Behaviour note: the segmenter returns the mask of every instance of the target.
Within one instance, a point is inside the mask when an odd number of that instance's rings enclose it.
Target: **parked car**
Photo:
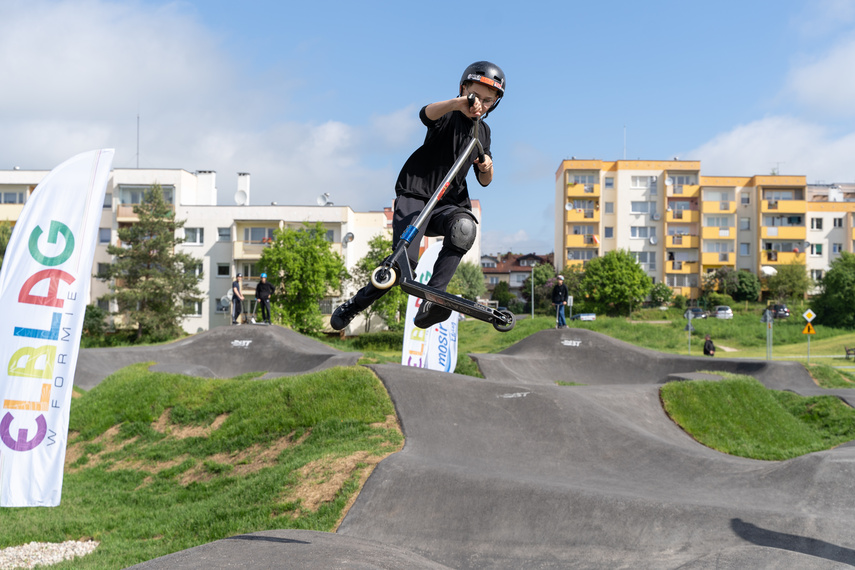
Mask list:
[[[596,320],[596,313],[580,313],[574,314],[571,318],[571,320],[592,321]]]
[[[790,312],[786,304],[775,304],[768,307],[771,313],[774,318],[786,318],[790,316]]]
[[[714,308],[712,314],[715,318],[722,319],[733,319],[733,314],[732,309],[728,306],[721,305]]]
[[[688,308],[684,314],[684,318],[688,319],[691,313],[691,318],[696,319],[703,319],[707,318],[708,314],[702,309],[698,307],[691,307],[693,308]]]

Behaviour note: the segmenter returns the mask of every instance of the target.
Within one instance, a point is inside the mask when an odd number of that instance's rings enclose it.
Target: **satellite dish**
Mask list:
[[[221,305],[228,305],[230,302],[230,298],[228,294],[227,295],[223,295],[220,300]]]
[[[760,270],[763,275],[765,276],[769,276],[776,275],[778,270],[774,267],[770,266],[762,266]]]
[[[354,239],[354,235],[352,232],[348,232],[344,237],[342,243],[345,247],[348,243],[351,243]]]
[[[330,206],[334,204],[330,199],[330,194],[325,192],[317,197],[316,202],[318,206]]]
[[[649,239],[649,243],[652,245],[656,245],[657,243],[657,239],[655,236],[651,236]]]
[[[573,204],[569,202],[565,204],[565,210],[569,211],[573,209]]]
[[[246,205],[248,198],[247,193],[243,190],[238,190],[234,196],[235,203],[240,206]]]
[[[673,180],[671,177],[667,177],[665,181],[665,185],[668,186],[672,186],[673,184]]]

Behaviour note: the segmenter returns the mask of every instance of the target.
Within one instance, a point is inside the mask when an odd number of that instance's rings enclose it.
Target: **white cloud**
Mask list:
[[[685,154],[701,160],[704,173],[708,175],[720,175],[747,176],[770,173],[775,168],[781,174],[806,175],[809,182],[823,180],[827,182],[843,182],[855,180],[855,168],[850,157],[855,156],[855,132],[836,137],[827,128],[803,120],[790,117],[769,117],[744,125],[740,125],[728,132],[719,135],[707,143]]]
[[[787,86],[799,102],[820,113],[849,117],[855,116],[855,75],[852,71],[855,67],[855,38],[850,37],[834,46],[823,56],[795,67],[788,75]]]
[[[200,25],[188,5],[174,3],[158,7],[136,2],[13,0],[0,3],[0,119],[2,168],[49,169],[77,153],[94,148],[116,147],[115,167],[137,166],[137,113],[140,117],[139,167],[217,171],[221,203],[231,203],[238,171],[252,173],[251,203],[314,204],[317,195],[328,191],[336,202],[360,209],[380,209],[392,201],[394,179],[401,164],[370,167],[364,157],[405,143],[419,128],[416,111],[408,108],[373,117],[366,127],[334,121],[315,123],[294,117],[297,111],[288,108],[288,86],[301,83],[293,74],[263,72],[263,77],[246,77],[243,65],[225,52],[211,32]]]
[[[525,230],[518,230],[513,233],[492,230],[483,232],[481,240],[481,250],[482,254],[495,254],[511,252],[514,253],[543,253],[553,251],[553,245],[541,239],[532,238]]]

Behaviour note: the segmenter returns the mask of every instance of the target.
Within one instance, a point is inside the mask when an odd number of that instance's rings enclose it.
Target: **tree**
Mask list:
[[[667,305],[671,301],[673,294],[673,290],[664,283],[660,282],[652,286],[649,294],[652,303],[657,306],[662,306]]]
[[[628,251],[622,249],[609,251],[602,257],[594,258],[586,264],[583,282],[583,291],[587,298],[585,303],[595,312],[613,315],[629,315],[635,306],[639,305],[647,295],[652,286],[651,279]]]
[[[730,267],[721,267],[708,273],[704,277],[704,289],[706,293],[717,292],[726,295],[731,295],[737,290],[738,284],[738,272]]]
[[[798,298],[804,298],[807,293],[813,286],[813,281],[808,274],[805,264],[794,262],[789,264],[777,266],[777,273],[766,278],[766,284],[773,299],[784,300]]]
[[[393,329],[401,327],[406,314],[408,295],[398,287],[392,287],[386,294],[363,311],[366,332],[370,331],[371,318],[375,315],[380,316],[389,328]],[[382,235],[377,235],[369,241],[369,252],[357,262],[352,272],[352,280],[360,287],[368,282],[375,268],[379,266],[393,251],[391,239]]]
[[[737,283],[736,290],[733,295],[734,300],[739,301],[755,301],[759,299],[762,290],[760,281],[757,275],[746,270],[739,270],[737,273]]]
[[[198,286],[201,276],[196,270],[201,262],[189,254],[175,252],[176,246],[185,240],[176,236],[176,231],[184,226],[184,221],[177,221],[171,205],[166,202],[161,187],[155,185],[145,192],[142,202],[132,208],[139,220],[128,226],[118,228],[118,236],[122,245],[108,245],[107,250],[115,259],[98,278],[110,280],[112,292],[105,297],[116,300],[119,312],[125,317],[125,323],[136,325],[136,340],[164,341],[181,335],[180,322],[184,316],[195,311],[194,304],[203,301]]]
[[[3,260],[5,256],[5,252],[11,237],[12,227],[11,223],[8,221],[0,221],[0,267],[2,267]]]
[[[527,302],[527,310],[531,310],[532,275],[534,279],[534,294],[535,292],[534,307],[536,311],[548,313],[554,311],[551,300],[552,292],[556,275],[553,265],[548,263],[535,265],[531,275],[522,283],[521,293],[523,297]]]
[[[855,329],[855,255],[847,252],[841,252],[840,256],[831,262],[828,270],[820,281],[820,293],[812,300],[812,309],[817,315],[816,322],[823,325],[840,328]]]
[[[477,263],[471,262],[464,262],[459,265],[448,286],[448,292],[461,296],[472,301],[474,301],[485,296],[487,292],[483,273],[481,267]]]
[[[501,281],[495,285],[491,298],[497,302],[500,307],[508,307],[515,297],[510,291],[510,284],[506,281]]]
[[[323,324],[319,302],[332,291],[340,289],[342,280],[347,274],[344,264],[340,256],[331,249],[331,245],[325,238],[326,232],[321,221],[313,225],[306,223],[303,228],[297,230],[288,228],[276,230],[272,244],[264,249],[257,266],[268,275],[268,279],[276,289],[279,301],[274,308],[289,326],[302,333],[314,333],[319,331]]]

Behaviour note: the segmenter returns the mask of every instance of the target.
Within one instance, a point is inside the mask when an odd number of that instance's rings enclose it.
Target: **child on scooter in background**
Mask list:
[[[396,196],[393,220],[393,245],[397,244],[405,229],[415,221],[470,140],[474,121],[495,109],[505,93],[505,75],[499,67],[487,61],[480,61],[468,66],[461,77],[457,98],[426,105],[418,114],[427,131],[424,143],[406,161],[396,182]],[[443,244],[427,286],[445,290],[463,256],[473,245],[477,235],[476,220],[472,212],[466,180],[470,164],[480,185],[488,186],[493,178],[493,164],[490,150],[491,134],[489,126],[482,121],[478,136],[484,150],[484,159],[479,161],[477,148],[455,178],[427,221],[407,248],[411,268],[417,264],[421,240],[426,235],[430,237],[443,236]],[[363,310],[385,294],[386,289],[379,289],[370,282],[335,310],[330,321],[332,329],[342,330]],[[427,328],[448,318],[452,310],[425,300],[421,304],[414,320],[416,327]]]

